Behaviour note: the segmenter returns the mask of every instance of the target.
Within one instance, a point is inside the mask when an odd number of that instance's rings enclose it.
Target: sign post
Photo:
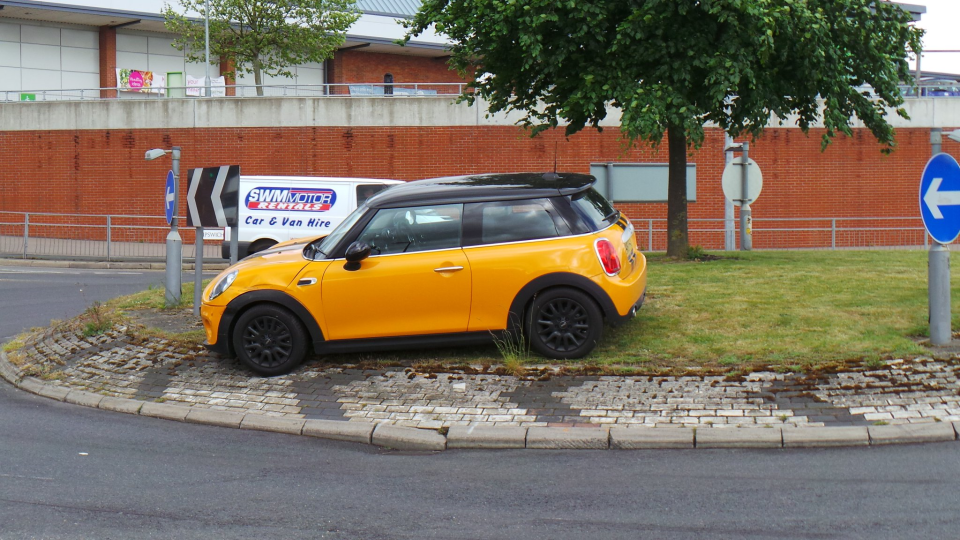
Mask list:
[[[180,167],[181,149],[178,145],[169,150],[157,148],[146,151],[145,160],[153,160],[168,154],[172,156],[172,169],[167,173],[164,192],[164,207],[166,219],[171,228],[166,238],[165,299],[166,305],[171,307],[180,303],[181,296],[182,248],[182,241],[178,229],[178,220],[177,216],[179,201],[179,191],[178,187]]]
[[[188,210],[188,225],[196,228],[195,286],[194,291],[194,314],[199,316],[199,309],[202,302],[202,268],[204,227],[232,227],[232,231],[236,230],[239,200],[239,184],[240,170],[239,165],[189,169]]]
[[[936,130],[931,133],[931,143],[936,154],[928,161],[921,178],[919,193],[921,216],[927,232],[935,240],[928,251],[928,286],[930,341],[932,345],[943,345],[949,343],[952,337],[951,322],[951,310],[950,269],[949,250],[946,245],[954,241],[960,234],[960,165],[952,156],[938,152],[940,141],[940,131]]]
[[[742,144],[727,146],[725,152],[742,151],[742,158],[739,162],[735,161],[728,163],[723,172],[721,181],[724,194],[735,206],[740,206],[740,226],[741,250],[748,251],[752,249],[752,214],[750,204],[757,199],[762,189],[762,174],[756,162],[748,158],[749,142],[743,142]]]
[[[740,212],[741,250],[746,251],[752,250],[752,211],[749,204],[752,199],[748,197],[749,191],[749,160],[748,156],[749,148],[749,143],[745,141],[742,145],[741,165],[742,185],[741,191],[743,198]]]
[[[734,205],[730,198],[725,195],[724,202],[724,249],[727,251],[736,251],[736,240],[734,210]],[[730,165],[733,161],[734,157],[731,151],[724,151],[725,161],[725,167]],[[724,140],[724,149],[733,145],[733,139],[730,135],[725,133]]]

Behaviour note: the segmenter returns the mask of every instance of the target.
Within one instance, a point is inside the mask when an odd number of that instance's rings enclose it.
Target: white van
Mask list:
[[[277,176],[241,176],[239,186],[238,231],[238,258],[242,259],[250,254],[263,250],[279,242],[298,237],[326,235],[333,230],[354,209],[372,195],[402,181],[381,179]],[[223,243],[222,253],[224,258],[230,258],[229,235]]]

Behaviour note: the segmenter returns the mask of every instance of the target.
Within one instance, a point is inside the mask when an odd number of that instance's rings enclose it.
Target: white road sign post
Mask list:
[[[741,250],[748,251],[752,249],[752,214],[750,204],[757,199],[762,189],[762,174],[757,163],[748,157],[749,143],[744,141],[743,143],[729,146],[724,150],[728,152],[742,151],[741,161],[732,161],[725,167],[722,177],[722,187],[726,198],[732,201],[735,206],[740,206]]]

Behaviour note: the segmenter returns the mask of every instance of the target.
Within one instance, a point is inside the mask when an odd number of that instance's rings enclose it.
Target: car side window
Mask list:
[[[459,204],[380,209],[356,240],[371,245],[371,255],[380,255],[456,248],[460,246],[463,205]]]
[[[364,184],[356,186],[357,206],[361,205],[372,196],[387,188],[388,186],[384,184]]]
[[[567,232],[565,226],[562,232],[558,227],[558,222],[562,220],[556,213],[551,203],[546,199],[530,199],[528,200],[487,202],[468,205],[468,212],[472,217],[474,227],[479,229],[479,237],[474,236],[469,239],[471,244],[491,244],[559,237]]]

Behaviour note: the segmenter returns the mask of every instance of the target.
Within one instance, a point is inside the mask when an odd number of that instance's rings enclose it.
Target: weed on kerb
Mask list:
[[[102,334],[112,328],[113,324],[113,317],[107,308],[100,301],[95,301],[91,307],[86,310],[85,314],[88,320],[84,327],[83,333],[84,337],[90,337]]]

